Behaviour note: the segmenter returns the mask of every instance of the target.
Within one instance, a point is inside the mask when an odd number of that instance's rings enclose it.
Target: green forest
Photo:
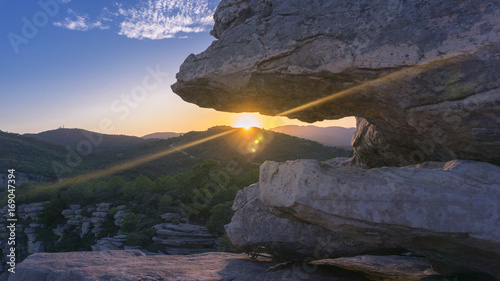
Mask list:
[[[154,233],[151,227],[162,222],[160,215],[166,213],[178,213],[189,219],[191,223],[206,225],[210,232],[224,238],[224,225],[230,222],[233,212],[231,208],[235,196],[238,190],[258,181],[258,165],[233,161],[225,163],[215,160],[206,160],[194,166],[190,172],[173,175],[166,175],[152,179],[146,176],[142,175],[132,180],[119,176],[113,176],[108,178],[81,183],[58,189],[45,189],[46,183],[26,183],[19,188],[22,194],[21,203],[51,201],[46,207],[42,216],[43,228],[39,230],[39,238],[48,245],[47,251],[66,251],[89,250],[95,239],[119,234],[127,234],[126,244],[130,246],[140,246],[151,251],[157,251],[159,246],[154,244],[151,239]],[[130,212],[119,229],[111,218],[98,237],[91,236],[80,238],[76,232],[72,235],[64,235],[62,240],[55,242],[59,238],[51,231],[59,224],[65,222],[61,212],[73,204],[86,206],[97,202],[104,202],[111,203],[115,206],[128,205]],[[110,218],[119,210],[115,207],[110,210],[109,214]]]

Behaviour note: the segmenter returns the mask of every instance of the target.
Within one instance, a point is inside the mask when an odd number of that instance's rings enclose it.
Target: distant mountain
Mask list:
[[[114,135],[102,134],[81,129],[73,129],[61,128],[54,130],[46,131],[36,134],[24,134],[26,136],[65,146],[76,147],[83,141],[89,141],[92,143],[94,152],[102,151],[117,150],[146,143],[146,140],[138,137],[122,135]]]
[[[270,129],[271,131],[278,132],[298,137],[315,141],[328,146],[347,147],[351,147],[351,140],[355,131],[355,128],[348,128],[332,126],[333,127],[319,127],[311,125],[307,126],[287,125]]]
[[[224,136],[184,150],[197,157],[208,159],[225,160],[231,160],[236,157],[241,158],[251,158],[252,162],[261,163],[267,160],[280,161],[299,159],[327,159],[340,156],[348,156],[349,152],[343,149],[328,147],[314,141],[304,139],[280,133],[257,128],[252,128],[248,130],[240,128],[237,129],[226,126],[217,126],[209,129],[203,132],[191,132],[177,138],[175,145],[178,146],[218,134],[230,131],[233,132]]]
[[[208,159],[213,159],[223,162],[234,160],[247,163],[260,164],[267,160],[282,161],[298,159],[327,159],[338,156],[346,156],[350,153],[342,148],[328,147],[316,142],[284,134],[256,128],[246,130],[241,128],[237,129],[220,125],[201,132],[190,132],[183,135],[166,139],[145,139],[127,136],[105,135],[79,129],[61,129],[34,134],[24,135],[12,134],[0,132],[0,167],[4,169],[14,168],[23,173],[31,173],[44,176],[51,179],[72,177],[76,175],[104,169],[113,166],[126,163],[131,163],[142,157],[161,154],[166,156],[130,168],[119,173],[123,177],[134,178],[140,175],[145,175],[152,178],[165,174],[173,174],[189,172],[194,165]]]
[[[146,135],[141,138],[146,139],[168,139],[173,137],[177,137],[183,135],[183,133],[165,132],[156,132],[158,133],[154,133]]]

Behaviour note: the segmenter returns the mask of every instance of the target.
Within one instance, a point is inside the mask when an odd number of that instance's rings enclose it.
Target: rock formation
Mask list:
[[[113,237],[105,237],[98,240],[96,244],[91,246],[93,252],[94,251],[98,251],[117,250],[121,250],[125,248],[126,235],[117,235]]]
[[[92,216],[89,221],[93,224],[93,228],[91,232],[96,235],[98,235],[102,230],[101,226],[110,219],[108,219],[109,211],[110,209],[112,204],[110,203],[100,203],[96,205],[96,209],[93,213],[92,211]]]
[[[500,163],[500,45],[500,1],[470,0],[457,2],[443,1],[402,1],[394,0],[379,2],[367,0],[358,1],[244,0],[222,0],[214,15],[215,25],[212,33],[217,39],[204,53],[189,56],[182,65],[172,89],[185,100],[201,106],[231,112],[256,111],[268,115],[282,115],[308,122],[352,116],[358,116],[357,132],[353,141],[355,156],[350,163],[363,167],[401,166],[428,161],[448,161],[452,159],[466,159]]]
[[[226,225],[225,230],[234,246],[251,251],[261,246],[267,247],[267,250],[275,251],[275,254],[291,259],[311,258],[318,259],[328,257],[337,257],[350,256],[366,252],[377,251],[381,252],[382,248],[361,241],[350,239],[328,229],[300,221],[296,221],[285,218],[279,217],[271,213],[269,207],[264,204],[260,199],[260,191],[258,185],[253,185],[238,192],[233,205],[233,210],[236,211],[230,224]]]
[[[252,229],[260,229],[263,224],[276,222],[274,215],[296,221],[311,223],[352,239],[366,242],[380,248],[403,248],[416,250],[425,255],[439,272],[447,274],[467,274],[471,272],[483,272],[495,276],[500,276],[498,265],[500,258],[500,185],[500,167],[488,163],[460,160],[448,162],[430,162],[412,167],[396,168],[390,167],[367,170],[339,165],[340,161],[321,162],[314,160],[299,160],[283,163],[267,162],[262,165],[259,185],[260,199],[268,208],[261,208],[266,215],[247,213],[242,207],[237,211],[231,224],[227,226],[228,234],[239,247],[243,237],[250,241],[255,235]],[[240,216],[247,216],[246,221],[254,223],[234,234],[232,224],[239,224]],[[247,202],[235,201],[235,206],[254,204],[249,197]],[[282,226],[273,224],[269,232],[280,230]],[[258,222],[253,221],[265,217]]]
[[[156,234],[153,238],[153,241],[164,246],[162,250],[164,252],[171,255],[182,255],[199,253],[213,251],[215,250],[216,242],[216,238],[208,232],[207,227],[183,223],[181,224],[164,223],[153,226],[156,230]]]
[[[44,243],[38,240],[35,233],[37,228],[43,226],[40,221],[39,216],[43,211],[47,202],[36,202],[38,203],[25,204],[19,205],[17,209],[17,217],[19,221],[16,225],[16,241],[17,245],[25,245],[25,247],[18,247],[17,255],[18,260],[27,256],[30,254],[44,250]],[[7,264],[7,254],[9,254],[11,245],[8,244],[10,233],[9,229],[7,227],[9,223],[7,220],[9,217],[8,207],[7,205],[0,209],[0,271],[0,279],[5,281],[5,276],[9,267]]]
[[[115,220],[114,224],[117,226],[121,226],[123,221],[125,218],[125,217],[131,212],[127,210],[127,206],[125,205],[121,205],[116,207],[120,210],[113,216]]]

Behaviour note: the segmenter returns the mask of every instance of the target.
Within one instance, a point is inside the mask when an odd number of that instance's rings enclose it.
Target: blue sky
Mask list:
[[[170,87],[175,81],[175,75],[184,59],[191,53],[201,53],[215,39],[208,34],[213,25],[212,17],[219,0],[149,0],[127,1],[91,0],[0,0],[0,105],[0,130],[19,133],[38,132],[57,128],[61,126],[82,128],[105,133],[140,135],[160,131],[176,131],[203,130],[214,125],[232,125],[238,114],[222,113],[209,109],[203,109],[183,101],[171,91]],[[266,127],[288,124],[301,124],[282,118],[263,118]],[[319,125],[355,125],[352,120],[342,123],[324,123]]]

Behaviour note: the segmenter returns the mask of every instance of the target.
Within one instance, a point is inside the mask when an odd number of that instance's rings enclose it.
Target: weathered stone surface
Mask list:
[[[294,0],[222,0],[214,16],[215,24],[212,34],[218,39],[204,53],[189,56],[181,67],[172,89],[185,100],[201,106],[229,112],[256,111],[268,115],[284,115],[308,122],[352,116],[360,117],[357,136],[353,141],[355,152],[352,164],[365,167],[400,166],[427,161],[446,161],[459,158],[500,163],[500,24],[500,0],[434,1],[403,1],[393,0],[380,2],[367,0],[353,2],[348,0],[335,1],[325,0],[310,1]]]
[[[74,215],[75,215],[75,210],[71,209],[65,209],[67,210],[63,210],[61,213],[63,216],[68,217]]]
[[[63,236],[66,232],[67,231],[71,228],[71,225],[69,224],[58,224],[57,227],[52,230],[55,235],[59,236]]]
[[[124,209],[120,210],[113,216],[115,220],[114,223],[117,226],[121,226],[124,219],[130,212],[131,211],[125,211],[127,210]]]
[[[121,250],[124,248],[124,244],[126,239],[126,235],[116,235],[118,236],[110,237],[106,237],[99,240],[98,240],[96,244],[91,246],[92,250],[92,251],[96,251],[117,250]]]
[[[173,213],[165,213],[160,216],[164,221],[168,222],[172,222],[174,220],[179,220],[183,217],[179,214]]]
[[[97,206],[97,211],[104,212],[108,212],[112,205],[112,203],[106,203],[102,202],[104,203],[99,203]]]
[[[238,192],[234,202],[233,208],[236,212],[232,219],[231,223],[225,226],[226,232],[234,246],[250,250],[254,249],[260,246],[270,247],[275,249],[279,249],[281,255],[285,256],[290,259],[296,258],[300,259],[309,258],[317,259],[329,257],[334,257],[351,256],[381,249],[368,243],[347,238],[325,228],[297,221],[290,220],[286,218],[282,218],[270,213],[269,209],[259,198],[260,193],[257,185],[253,185]]]
[[[94,217],[104,218],[107,217],[108,213],[109,212],[105,212],[99,211],[97,212],[93,212],[92,215]]]
[[[152,240],[157,243],[164,245],[163,251],[172,255],[181,255],[206,252],[214,251],[216,246],[215,237],[209,233],[206,227],[197,225],[187,224],[180,224],[162,223],[154,226],[156,233]]]
[[[409,256],[378,256],[367,255],[361,256],[343,258],[318,260],[310,262],[311,264],[322,265],[329,265],[336,266],[357,272],[371,280],[381,280],[416,281],[431,276],[436,275],[425,258]]]
[[[283,163],[267,162],[261,166],[259,187],[261,200],[280,216],[309,222],[326,228],[351,238],[390,248],[401,247],[421,250],[429,259],[445,266],[436,270],[447,273],[483,272],[495,276],[500,276],[498,265],[500,258],[500,167],[488,163],[469,161],[431,162],[420,165],[401,168],[380,168],[367,170],[312,160],[300,160]]]
[[[204,281],[213,280],[253,281],[258,280],[278,280],[343,281],[364,281],[368,280],[351,273],[327,270],[323,267],[310,270],[311,266],[290,268],[285,268],[270,272],[265,270],[274,264],[264,261],[252,261],[244,254],[218,253],[209,253],[185,256],[178,256],[162,255],[148,256],[137,250],[118,251],[81,252],[63,253],[40,253],[32,255],[16,267],[16,274],[11,274],[8,281],[34,280],[41,281],[60,281],[109,280],[132,281],[141,280],[145,281],[194,280]]]

